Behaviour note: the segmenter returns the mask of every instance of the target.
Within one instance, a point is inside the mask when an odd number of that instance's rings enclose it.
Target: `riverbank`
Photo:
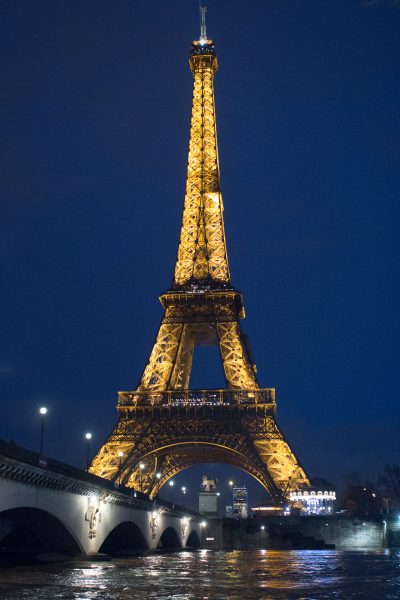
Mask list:
[[[361,518],[344,515],[335,515],[330,517],[316,516],[303,517],[299,516],[281,517],[272,516],[261,519],[236,520],[232,519],[208,519],[206,527],[203,532],[202,544],[204,548],[215,550],[298,549],[307,549],[311,550],[322,549],[353,550],[362,549],[375,550],[400,547],[400,521],[397,517],[389,519],[380,519]]]

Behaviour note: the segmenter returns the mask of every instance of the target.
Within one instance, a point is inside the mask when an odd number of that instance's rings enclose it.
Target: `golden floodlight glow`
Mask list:
[[[186,184],[181,227],[172,287],[160,296],[164,312],[154,344],[135,391],[119,392],[119,420],[114,430],[95,456],[89,470],[96,475],[115,481],[118,477],[121,484],[154,496],[167,481],[173,487],[172,477],[192,465],[212,461],[233,466],[248,472],[268,490],[276,504],[284,502],[290,491],[300,490],[309,483],[305,473],[288,444],[275,419],[275,389],[259,387],[257,372],[248,341],[242,330],[240,322],[245,316],[242,294],[232,286],[229,270],[221,193],[214,92],[214,78],[218,64],[213,42],[207,37],[204,22],[200,39],[193,42],[189,63],[193,78],[193,93]],[[189,390],[194,347],[218,346],[227,387],[221,390]],[[125,458],[116,465],[115,455]]]

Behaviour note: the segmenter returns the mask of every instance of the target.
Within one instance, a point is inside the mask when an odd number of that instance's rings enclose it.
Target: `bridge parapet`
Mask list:
[[[146,495],[70,466],[29,451],[8,442],[0,440],[0,480],[2,492],[0,496],[0,523],[13,523],[31,527],[35,534],[43,532],[44,515],[48,515],[45,538],[49,541],[55,521],[64,528],[67,535],[71,535],[77,548],[84,554],[97,553],[102,547],[118,528],[131,528],[130,539],[134,530],[141,540],[140,549],[155,549],[163,540],[163,532],[173,530],[178,547],[184,547],[193,531],[201,540],[201,514],[159,499],[152,500]],[[115,541],[128,538],[118,534],[114,535],[111,546],[115,548]]]

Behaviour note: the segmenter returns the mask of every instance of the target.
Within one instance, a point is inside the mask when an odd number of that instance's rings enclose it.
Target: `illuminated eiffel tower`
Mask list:
[[[209,462],[230,464],[250,473],[265,487],[276,502],[282,502],[289,492],[309,484],[308,479],[275,421],[275,389],[260,389],[246,338],[241,331],[240,320],[245,317],[242,294],[231,285],[227,254],[220,183],[213,81],[218,64],[213,42],[207,38],[203,8],[200,38],[192,43],[189,61],[194,81],[186,190],[179,246],[172,288],[160,296],[164,314],[153,348],[136,390],[119,393],[117,425],[92,462],[90,472],[154,495],[166,481],[180,471],[194,464]],[[219,347],[226,381],[226,389],[188,390],[194,346],[215,345]]]

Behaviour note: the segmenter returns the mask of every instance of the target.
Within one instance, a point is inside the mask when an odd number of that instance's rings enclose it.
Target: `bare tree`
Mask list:
[[[384,469],[382,474],[378,477],[378,483],[382,491],[383,495],[389,499],[393,505],[400,505],[400,465],[396,464],[387,464]]]
[[[362,0],[362,3],[366,5],[381,4],[388,4],[391,6],[400,7],[400,0]]]

